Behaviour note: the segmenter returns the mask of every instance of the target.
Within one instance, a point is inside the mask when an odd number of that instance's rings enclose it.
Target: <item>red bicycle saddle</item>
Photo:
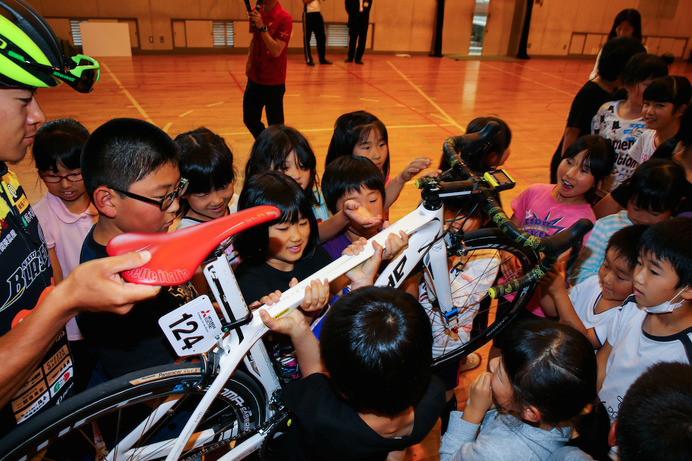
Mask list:
[[[148,263],[139,268],[123,272],[122,277],[129,282],[150,285],[172,286],[181,284],[189,280],[208,254],[222,242],[231,236],[250,227],[279,218],[280,212],[278,208],[266,205],[252,208],[194,226],[168,233],[123,233],[111,239],[107,246],[108,255],[114,256],[129,252],[147,250],[153,256]]]

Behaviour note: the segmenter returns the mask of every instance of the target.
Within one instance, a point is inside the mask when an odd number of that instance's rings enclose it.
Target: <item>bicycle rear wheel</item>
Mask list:
[[[452,250],[461,250],[465,253],[459,260],[453,275],[450,279],[453,296],[463,330],[458,336],[436,326],[433,320],[433,336],[438,349],[441,354],[434,359],[433,368],[437,368],[457,362],[492,339],[506,327],[528,303],[534,292],[536,286],[529,286],[510,296],[494,300],[489,297],[488,290],[502,275],[501,266],[512,258],[516,261],[517,272],[527,272],[535,266],[539,256],[531,249],[520,246],[505,235],[498,229],[482,229],[465,233],[463,241]],[[516,274],[504,274],[511,279],[517,278]]]
[[[202,376],[200,363],[182,363],[150,368],[112,380],[73,397],[24,423],[0,441],[0,459],[21,459],[68,460],[100,459],[108,453],[116,460],[151,460],[164,458],[195,407],[204,394],[204,388],[199,387]],[[180,459],[200,459],[204,456],[225,453],[233,442],[252,434],[266,419],[266,399],[258,385],[241,371],[236,371],[216,398],[200,423]]]

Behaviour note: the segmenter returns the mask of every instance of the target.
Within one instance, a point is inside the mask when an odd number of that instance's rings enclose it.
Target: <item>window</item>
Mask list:
[[[234,46],[233,22],[213,22],[213,43],[214,47]]]
[[[70,26],[73,44],[76,47],[82,46],[82,41],[81,32],[79,24],[82,22],[88,22],[85,20],[70,20]]]
[[[348,47],[348,26],[345,24],[327,24],[326,27],[326,31],[327,39],[326,46],[339,47]],[[311,43],[311,47],[313,45],[314,37],[313,35]]]

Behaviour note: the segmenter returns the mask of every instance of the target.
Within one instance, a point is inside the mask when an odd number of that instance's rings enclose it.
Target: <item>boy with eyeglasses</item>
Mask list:
[[[81,262],[107,257],[106,246],[114,236],[127,232],[166,232],[173,222],[179,209],[178,198],[186,190],[187,180],[181,177],[178,167],[178,148],[167,134],[152,124],[141,120],[122,118],[109,121],[94,131],[87,140],[81,155],[81,169],[86,189],[99,214],[99,219],[85,240],[81,252]],[[96,362],[89,386],[141,369],[173,361],[177,357],[158,325],[158,319],[166,313],[193,299],[196,293],[190,283],[163,288],[157,297],[137,303],[126,316],[118,316],[110,314],[88,313],[77,316],[77,323]]]

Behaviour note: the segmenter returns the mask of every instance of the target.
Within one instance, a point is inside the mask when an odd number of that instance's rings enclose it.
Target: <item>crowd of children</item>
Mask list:
[[[348,280],[310,282],[300,311],[278,321],[260,314],[271,330],[270,353],[295,353],[301,374],[286,376],[284,401],[297,420],[279,446],[285,458],[308,459],[382,459],[423,439],[443,416],[441,459],[606,459],[609,455],[606,432],[591,415],[599,412],[607,427],[618,419],[637,377],[660,361],[690,363],[692,350],[692,247],[686,237],[692,233],[692,219],[675,216],[689,211],[691,110],[689,80],[667,74],[666,64],[625,41],[605,46],[599,60],[598,91],[609,95],[619,81],[626,91],[618,100],[597,102],[598,110],[579,114],[579,126],[589,124],[592,135],[567,128],[555,164],[555,184],[533,184],[511,202],[514,224],[540,238],[562,230],[583,217],[596,223],[573,267],[565,268],[564,257],[542,282],[523,319],[507,330],[485,372],[471,385],[464,413],[458,413],[454,392],[460,371],[478,365],[478,358],[429,373],[432,358],[468,339],[482,294],[501,277],[512,278],[512,261],[501,261],[497,253],[477,256],[478,261],[448,259],[454,301],[469,305],[458,333],[446,330],[424,271],[412,275],[401,290],[361,287],[372,283],[381,261],[406,245],[407,235],[392,236],[370,261],[347,275]],[[246,165],[241,193],[234,195],[237,165],[225,139],[202,126],[172,138],[150,123],[132,119],[113,119],[90,133],[74,120],[57,120],[41,127],[34,146],[35,166],[49,193],[34,207],[43,229],[57,282],[81,262],[105,257],[108,240],[123,232],[162,232],[192,226],[261,204],[279,208],[280,218],[255,227],[222,244],[213,254],[230,259],[247,304],[273,303],[282,292],[346,253],[359,252],[366,240],[387,226],[387,212],[407,181],[420,174],[439,175],[445,166],[427,171],[433,160],[419,156],[391,179],[388,136],[384,123],[368,112],[356,111],[337,118],[320,182],[316,157],[307,138],[293,127],[272,124],[257,136]],[[156,298],[137,303],[127,315],[82,312],[68,330],[82,389],[135,370],[177,359],[157,325],[158,317],[209,289],[198,271],[192,282],[162,290]],[[501,166],[510,154],[511,131],[505,122],[492,116],[472,120],[466,132],[475,132],[494,122],[500,129],[482,157],[464,159],[479,174]],[[465,199],[444,198],[446,227],[466,231],[490,225]],[[453,288],[474,270],[474,263],[491,269],[472,291]],[[631,444],[630,425],[618,424],[616,444]],[[318,341],[309,324],[325,312]],[[622,447],[623,459],[636,459],[631,447]]]

